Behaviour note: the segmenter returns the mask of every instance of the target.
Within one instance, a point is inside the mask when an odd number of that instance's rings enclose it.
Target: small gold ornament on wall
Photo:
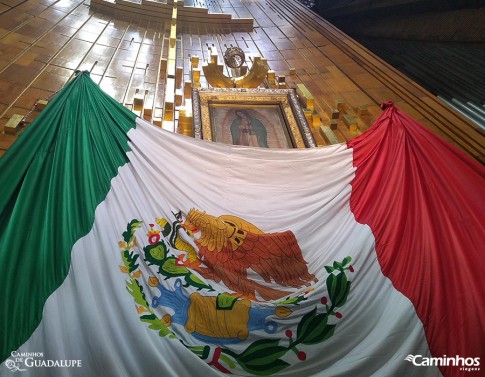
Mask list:
[[[219,88],[257,88],[265,79],[269,69],[267,61],[259,56],[253,56],[251,69],[248,69],[245,54],[239,47],[229,47],[224,53],[224,62],[233,74],[230,76],[225,75],[223,71],[223,66],[218,63],[218,56],[216,47],[209,47],[210,55],[209,61],[203,64],[202,68],[207,81],[212,87]]]

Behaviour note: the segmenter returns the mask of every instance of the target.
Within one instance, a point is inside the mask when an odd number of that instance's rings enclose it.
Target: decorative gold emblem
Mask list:
[[[263,81],[267,75],[269,68],[267,61],[259,56],[253,56],[252,61],[252,66],[248,69],[244,52],[239,47],[229,47],[224,54],[224,59],[226,66],[230,68],[233,76],[228,76],[224,74],[224,66],[218,63],[218,56],[215,46],[209,47],[210,57],[209,61],[203,64],[202,68],[207,81],[212,87],[221,88],[257,88]]]
[[[224,61],[227,66],[231,68],[240,68],[245,62],[245,55],[243,50],[238,47],[230,47],[225,51],[224,56]]]

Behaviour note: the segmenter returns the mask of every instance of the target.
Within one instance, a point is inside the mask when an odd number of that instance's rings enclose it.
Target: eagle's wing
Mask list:
[[[249,232],[245,236],[244,241],[234,252],[236,259],[259,274],[267,283],[273,282],[282,286],[301,287],[304,285],[309,285],[311,281],[316,281],[316,277],[308,272],[307,263],[303,258],[301,250],[293,233],[289,230],[284,232],[256,234]]]

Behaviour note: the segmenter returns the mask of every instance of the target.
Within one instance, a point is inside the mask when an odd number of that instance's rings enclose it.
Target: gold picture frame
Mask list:
[[[192,97],[193,103],[194,137],[200,139],[228,144],[274,148],[302,148],[317,147],[294,90],[290,89],[256,89],[194,88]]]

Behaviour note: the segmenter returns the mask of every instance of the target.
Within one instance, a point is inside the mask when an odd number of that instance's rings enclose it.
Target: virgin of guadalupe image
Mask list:
[[[267,131],[263,123],[254,117],[251,116],[247,110],[236,110],[235,113],[236,117],[232,122],[230,128],[233,145],[252,146],[256,146],[268,148],[267,137]]]

